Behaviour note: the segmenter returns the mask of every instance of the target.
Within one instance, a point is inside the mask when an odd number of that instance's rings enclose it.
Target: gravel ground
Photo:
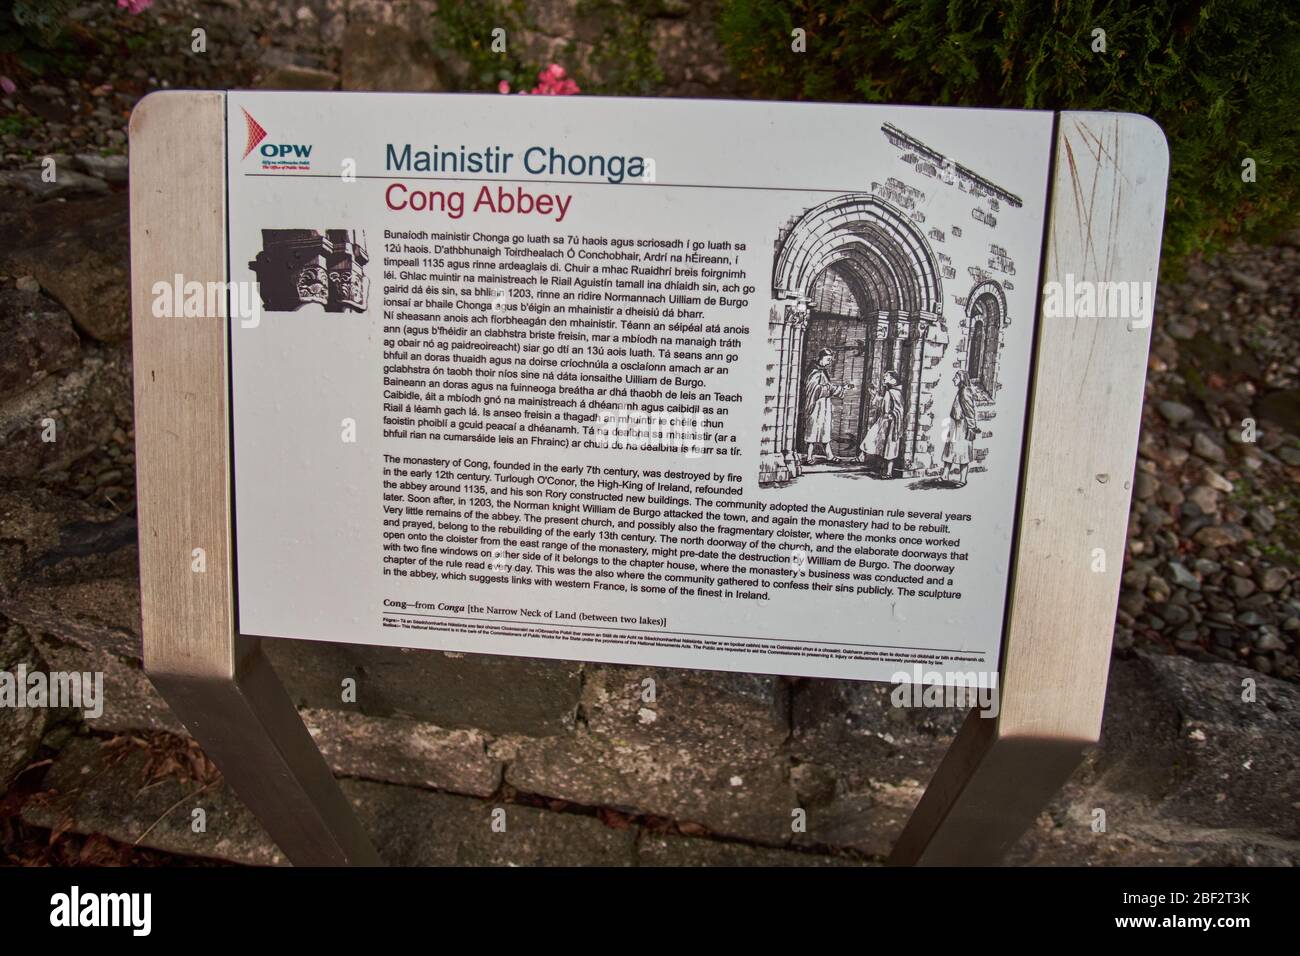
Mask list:
[[[1191,263],[1184,281],[1164,284],[1158,299],[1116,641],[1119,651],[1143,647],[1182,652],[1198,659],[1238,661],[1265,673],[1296,680],[1300,608],[1296,585],[1300,535],[1295,516],[1300,505],[1299,391],[1300,327],[1296,321],[1300,282],[1300,237],[1272,247],[1242,247],[1210,261]]]

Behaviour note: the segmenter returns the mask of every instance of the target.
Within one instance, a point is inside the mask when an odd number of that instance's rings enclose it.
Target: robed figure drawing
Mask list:
[[[947,481],[954,481],[959,486],[966,485],[969,466],[973,456],[973,442],[978,433],[978,425],[974,401],[969,380],[965,372],[958,370],[953,377],[957,390],[950,411],[945,443],[942,453],[943,470],[942,478]],[[952,478],[953,470],[957,472],[957,479]]]
[[[804,438],[807,446],[805,462],[812,465],[817,458],[816,453],[818,445],[822,446],[827,461],[839,461],[831,446],[833,419],[833,401],[854,388],[853,382],[837,384],[831,381],[829,372],[833,362],[833,353],[828,349],[823,349],[805,382],[803,407],[804,419]]]
[[[896,373],[891,370],[884,373],[876,402],[876,414],[859,447],[859,461],[866,462],[878,459],[881,463],[881,472],[884,478],[893,477],[895,462],[900,452],[904,410],[903,396]]]

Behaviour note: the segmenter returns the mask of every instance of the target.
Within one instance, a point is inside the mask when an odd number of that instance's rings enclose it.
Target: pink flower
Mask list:
[[[538,73],[538,84],[531,92],[535,94],[546,95],[571,95],[580,92],[578,85],[571,79],[567,78],[566,72],[562,66],[553,63]]]
[[[133,15],[137,15],[152,6],[154,0],[117,0],[117,7],[128,10]]]
[[[573,80],[568,78],[565,70],[562,66],[553,63],[538,73],[538,84],[531,91],[519,90],[519,95],[524,95],[530,92],[535,95],[571,95],[580,92],[578,85]],[[509,82],[502,80],[497,87],[499,93],[510,93],[510,87]]]
[[[16,84],[7,76],[0,75],[0,91],[3,91],[7,95],[12,95],[16,90]]]

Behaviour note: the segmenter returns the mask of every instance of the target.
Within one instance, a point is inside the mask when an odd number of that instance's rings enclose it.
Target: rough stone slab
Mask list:
[[[0,217],[0,228],[7,230],[6,243],[0,250],[0,270],[17,275],[33,274],[45,291],[67,309],[78,329],[100,342],[125,342],[130,336],[127,194],[124,190],[95,200],[22,206]],[[73,175],[108,190],[104,181],[61,169],[60,180]]]
[[[913,777],[923,772],[947,749],[965,717],[964,711],[951,708],[927,708],[895,707],[890,698],[892,687],[884,683],[813,679],[799,681],[794,688],[792,751],[798,760],[816,762],[844,774],[862,774],[866,768],[887,766],[889,778]]]
[[[594,817],[548,811],[414,789],[360,781],[344,781],[343,788],[386,862],[391,865],[414,866],[629,866],[635,864],[635,828],[617,830],[606,826]],[[505,810],[505,832],[492,831],[492,812],[498,805]]]
[[[130,746],[113,753],[95,738],[77,738],[65,746],[44,780],[45,791],[28,798],[20,815],[30,825],[53,829],[67,828],[83,833],[102,833],[117,841],[171,852],[257,865],[279,865],[286,862],[249,811],[221,781],[211,785],[169,777],[151,780],[148,773],[149,756],[142,748]],[[191,816],[197,807],[206,813],[206,832],[194,833]]]
[[[1154,684],[1154,698],[1177,710],[1180,720],[1174,737],[1178,745],[1171,787],[1160,803],[1161,818],[1212,828],[1249,828],[1292,840],[1300,840],[1300,686],[1229,664],[1200,664],[1183,656],[1138,656]],[[1250,704],[1242,699],[1245,681],[1254,683],[1256,701]]]
[[[46,791],[27,799],[21,817],[31,825],[53,829],[67,827],[81,833],[101,833],[120,841],[172,852],[258,865],[279,865],[285,860],[250,813],[220,779],[208,786],[171,777],[149,780],[147,751],[133,745],[113,751],[94,738],[77,738],[67,745],[45,779]],[[504,804],[506,829],[503,833],[492,831],[492,802],[412,788],[345,779],[341,787],[385,860],[394,865],[469,865],[476,866],[533,865],[633,865],[635,829],[615,830],[590,817]],[[194,833],[191,823],[195,807],[206,810],[207,833]]]
[[[351,657],[360,664],[359,703],[363,712],[375,716],[409,717],[451,728],[477,728],[490,733],[515,733],[542,736],[567,732],[573,727],[581,686],[581,665],[574,662],[378,647],[359,646],[350,649]]]
[[[1300,865],[1300,844],[1277,841],[1267,835],[1244,830],[1210,830],[1197,828],[1136,825],[1129,831],[1091,832],[1089,819],[1059,819],[1045,813],[1036,824],[1008,854],[1006,864],[1012,866],[1204,866],[1226,867],[1247,866],[1277,866],[1294,867]]]
[[[89,175],[97,177],[112,185],[124,185],[128,182],[129,174],[128,157],[123,154],[115,154],[104,156],[94,153],[84,153],[75,155],[74,160],[78,168]]]
[[[586,723],[577,733],[548,739],[514,738],[500,741],[493,750],[507,760],[506,781],[521,790],[593,806],[606,806],[698,824],[715,833],[777,845],[790,841],[795,800],[784,743],[788,730],[785,686],[779,678],[697,671],[673,671],[620,667],[589,666],[581,704]],[[655,702],[643,700],[646,677],[655,680]]]
[[[924,790],[924,781],[907,780],[899,784],[871,782],[862,791],[838,793],[828,805],[807,807],[807,830],[794,836],[794,845],[828,845],[853,849],[879,860],[887,858]]]
[[[51,713],[47,708],[0,707],[0,796],[12,781],[27,765],[36,751],[50,721]],[[21,628],[13,626],[6,626],[0,621],[0,670],[14,674],[19,666],[24,666],[28,672],[45,671],[45,664]]]
[[[342,40],[342,88],[346,90],[368,90],[406,92],[438,92],[447,89],[439,73],[439,66],[431,50],[418,34],[393,25],[370,22],[349,23]]]
[[[521,736],[499,741],[493,750],[507,761],[506,781],[519,790],[590,806],[611,806],[629,813],[648,814],[693,823],[719,834],[771,844],[789,843],[793,810],[798,805],[789,778],[789,759],[783,747],[789,733],[788,694],[783,680],[769,676],[588,665],[582,696],[583,726],[574,734],[539,740]],[[654,681],[654,701],[645,700],[648,679]]]
[[[104,673],[104,713],[95,723],[98,730],[162,730],[183,734],[183,729],[142,671],[135,519],[95,510],[78,499],[26,484],[0,482],[0,612],[23,627],[52,670]]]
[[[403,717],[453,729],[477,729],[489,733],[520,733],[541,736],[565,732],[573,726],[581,684],[579,665],[573,663],[295,640],[266,640],[263,646],[297,706],[358,712],[377,717]],[[357,680],[357,702],[343,702],[341,690],[345,677]]]
[[[180,736],[188,736],[187,731],[149,680],[138,661],[126,661],[106,650],[52,642],[47,637],[34,639],[51,670],[103,673],[103,715],[93,719],[87,718],[90,729],[100,733],[112,733],[147,730],[168,732]]]
[[[32,577],[14,590],[12,600],[3,603],[4,612],[25,625],[44,648],[54,642],[72,645],[88,652],[107,652],[138,666],[142,659],[139,614],[139,590],[135,577],[107,577],[99,582],[68,580],[64,574],[50,574],[47,578]],[[134,522],[127,520],[121,530],[122,535],[133,531]],[[119,530],[110,527],[104,533],[114,535]],[[134,545],[125,545],[123,549],[134,552]],[[76,559],[71,559],[68,568],[69,573]]]
[[[1291,838],[1293,790],[1257,794],[1264,804],[1242,801],[1243,812],[1222,825],[1200,825],[1181,817],[1189,805],[1200,815],[1227,801],[1205,788],[1232,787],[1217,759],[1249,759],[1231,734],[1209,733],[1237,701],[1215,691],[1226,680],[1234,689],[1249,672],[1239,668],[1198,665],[1179,658],[1139,658],[1115,664],[1104,744],[1012,853],[1009,862],[1036,865],[1295,865],[1300,862],[1300,841]],[[507,834],[491,832],[492,801],[364,781],[343,781],[343,787],[385,858],[395,863],[452,865],[639,864],[644,865],[836,865],[852,860],[696,838],[613,829],[590,816],[506,804]],[[146,752],[128,748],[115,764],[97,739],[77,738],[65,747],[45,782],[56,793],[29,801],[22,814],[31,824],[53,828],[69,823],[81,832],[100,832],[129,843],[160,821],[140,843],[165,850],[254,863],[278,862],[275,851],[242,806],[219,784],[198,794],[199,784],[145,779]],[[1255,718],[1247,750],[1274,749],[1292,760],[1294,728],[1289,725],[1288,682],[1271,681],[1257,689],[1273,705]],[[194,805],[208,810],[208,834],[193,834],[188,822]],[[1092,833],[1092,809],[1099,806],[1107,811],[1107,831]],[[600,779],[605,765],[597,761],[583,779]],[[1188,755],[1188,750],[1206,744],[1216,749]],[[354,718],[328,711],[323,720]],[[1251,723],[1235,715],[1229,727]],[[818,820],[815,807],[809,813],[810,829]],[[362,738],[357,734],[346,744],[350,751]],[[1205,731],[1205,741],[1189,732]]]
[[[767,757],[726,753],[711,749],[612,741],[580,731],[571,738],[502,740],[493,750],[507,760],[505,780],[521,791],[562,799],[588,806],[609,806],[628,813],[662,816],[681,823],[694,823],[720,835],[777,845],[788,842],[792,836],[791,811],[798,805],[788,779],[786,758],[778,753]]]
[[[101,584],[106,579],[130,581],[137,573],[135,518],[109,514],[92,508],[75,498],[25,483],[0,481],[0,540],[5,545],[0,551],[0,595],[23,593],[24,589],[79,584]],[[120,614],[123,610],[121,599],[131,591],[124,586],[112,603]],[[79,606],[64,610],[68,617],[78,617]],[[113,624],[128,625],[130,616],[124,615]],[[138,623],[138,598],[135,617]]]
[[[896,708],[890,700],[891,686],[878,683],[812,679],[797,683],[792,704],[794,729],[790,749],[796,764],[791,773],[801,806],[807,811],[807,832],[794,836],[797,843],[850,847],[876,857],[886,857],[965,716],[955,709]]]
[[[266,638],[261,642],[263,650],[298,709],[334,709],[352,713],[361,713],[360,703],[346,703],[342,700],[344,679],[350,678],[360,683],[360,669],[348,645],[295,639]]]
[[[773,750],[784,743],[790,731],[789,698],[787,684],[779,677],[725,672],[586,664],[581,706],[589,732],[614,739],[652,743],[709,744],[739,751]],[[653,688],[653,701],[647,699]]]
[[[0,334],[5,344],[0,351],[0,397],[6,397],[30,387],[51,374],[71,368],[80,361],[80,343],[67,312],[58,304],[36,292],[9,288],[0,290]]]
[[[501,783],[501,763],[487,753],[487,742],[480,732],[468,730],[446,730],[426,723],[370,717],[359,713],[351,714],[336,710],[310,709],[302,712],[305,723],[335,774],[390,783],[408,785],[485,797],[495,792]]]
[[[1300,862],[1300,756],[1300,687],[1230,664],[1202,664],[1182,657],[1141,654],[1112,664],[1101,743],[1009,857],[1011,862],[1031,864],[1296,865]],[[1242,702],[1243,680],[1255,680],[1256,703]],[[1096,810],[1104,811],[1105,832],[1095,832]]]
[[[90,194],[102,194],[108,191],[108,184],[101,179],[83,174],[70,169],[57,167],[54,181],[46,181],[40,168],[0,171],[0,189],[20,191],[39,200],[45,200]]]
[[[5,538],[18,546],[11,563],[3,566],[9,572],[26,570],[43,579],[76,578],[75,570],[85,570],[84,563],[111,556],[113,560],[112,570],[120,571],[128,569],[133,560],[136,537],[134,517],[108,514],[93,508],[76,498],[36,485],[10,481],[0,483],[0,526]]]
[[[181,729],[138,668],[141,657],[136,525],[130,516],[113,517],[68,496],[20,483],[0,484],[0,612],[23,624],[64,669],[106,671],[108,697],[103,729]],[[455,728],[549,734],[571,728],[581,681],[575,665],[508,658],[470,657],[288,640],[266,640],[263,645],[299,707],[329,708],[382,717],[401,715]],[[346,676],[358,680],[358,703],[344,704],[341,683]]]
[[[73,367],[42,377],[33,386],[14,392],[0,404],[0,445],[5,451],[0,457],[0,478],[33,478],[43,471],[58,471],[106,445],[115,429],[131,421],[131,364],[126,348],[87,348]],[[47,418],[55,421],[55,442],[45,440]]]
[[[732,842],[643,833],[637,845],[638,866],[670,867],[675,866],[712,867],[836,867],[862,865],[851,860],[820,854],[773,849]]]
[[[47,635],[55,641],[110,652],[126,660],[140,660],[138,568],[135,519],[131,516],[117,516],[93,509],[76,498],[21,483],[0,481],[0,612],[23,625],[40,641]]]

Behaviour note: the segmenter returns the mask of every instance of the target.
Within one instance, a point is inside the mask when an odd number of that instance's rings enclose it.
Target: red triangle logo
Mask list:
[[[247,110],[240,107],[243,113],[246,121],[248,135],[247,146],[245,151],[241,159],[247,157],[268,134],[266,130],[249,114]]]

